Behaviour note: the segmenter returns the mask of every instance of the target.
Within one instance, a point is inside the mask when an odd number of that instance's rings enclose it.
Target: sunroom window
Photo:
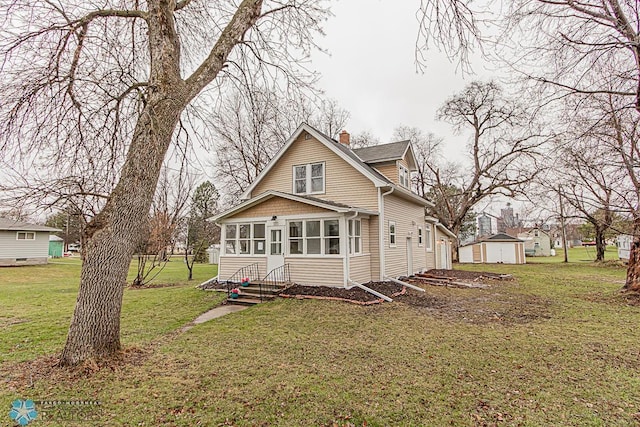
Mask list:
[[[301,220],[288,222],[288,246],[290,255],[335,255],[340,254],[340,233],[339,220]]]
[[[339,220],[325,220],[324,223],[325,250],[325,254],[340,254],[339,224]]]

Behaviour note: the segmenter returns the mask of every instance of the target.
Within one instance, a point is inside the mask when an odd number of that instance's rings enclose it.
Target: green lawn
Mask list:
[[[393,303],[367,307],[317,300],[276,300],[176,333],[177,328],[220,301],[221,295],[195,290],[191,284],[159,289],[126,290],[123,317],[123,341],[128,348],[140,349],[124,364],[103,368],[88,375],[57,369],[45,369],[46,375],[35,368],[28,381],[19,385],[15,378],[24,378],[25,366],[42,366],[28,361],[57,352],[62,346],[77,287],[77,263],[0,270],[2,337],[0,370],[9,387],[0,389],[0,408],[17,398],[70,400],[95,399],[101,402],[95,425],[158,426],[272,425],[291,426],[390,426],[401,425],[428,426],[638,426],[640,407],[640,307],[619,291],[626,275],[623,266],[596,266],[581,260],[577,250],[569,265],[542,258],[521,266],[456,266],[468,270],[483,270],[514,274],[516,281],[493,284],[490,289],[460,289],[428,287],[421,306],[399,298]],[[69,425],[68,421],[42,423],[48,426]]]

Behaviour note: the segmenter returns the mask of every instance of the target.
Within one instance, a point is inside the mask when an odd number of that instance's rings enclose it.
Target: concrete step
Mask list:
[[[261,301],[259,297],[258,298],[250,297],[245,297],[241,295],[236,299],[228,298],[227,301],[228,304],[241,305],[255,305],[260,303]]]

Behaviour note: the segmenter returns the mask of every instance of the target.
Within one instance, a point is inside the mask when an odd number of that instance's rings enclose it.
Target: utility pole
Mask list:
[[[562,237],[563,242],[564,256],[564,263],[568,263],[568,251],[566,235],[564,218],[563,199],[560,185],[558,185],[559,204],[560,208],[560,217]]]

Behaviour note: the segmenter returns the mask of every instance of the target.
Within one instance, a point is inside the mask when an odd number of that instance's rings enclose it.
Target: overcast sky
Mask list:
[[[452,160],[458,158],[467,141],[467,135],[453,135],[450,124],[435,120],[436,111],[446,99],[463,89],[466,84],[475,79],[488,80],[494,75],[477,55],[474,61],[474,76],[464,75],[447,58],[434,47],[427,54],[427,67],[424,73],[416,73],[415,56],[415,46],[418,29],[416,14],[420,0],[348,0],[333,3],[332,11],[334,15],[325,25],[326,38],[320,39],[320,45],[329,51],[329,55],[314,53],[311,68],[323,74],[319,84],[329,98],[337,99],[338,105],[352,113],[346,130],[353,134],[368,130],[383,142],[389,142],[394,128],[401,124],[417,127],[445,138],[445,155]]]

